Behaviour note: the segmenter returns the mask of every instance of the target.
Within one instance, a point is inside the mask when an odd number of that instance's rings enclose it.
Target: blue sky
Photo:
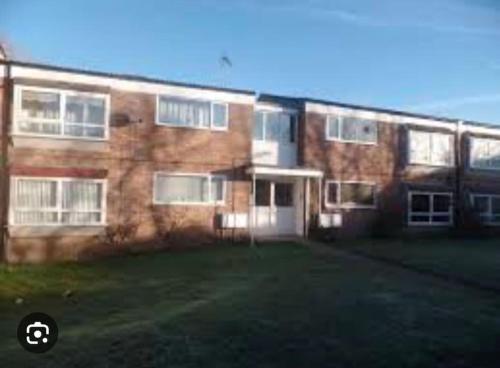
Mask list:
[[[500,1],[496,0],[352,0],[348,1],[306,0],[217,0],[119,1],[85,0],[57,1],[3,0],[0,14],[0,37],[7,41],[20,57],[34,61],[66,66],[121,73],[137,74],[173,80],[251,89],[261,92],[318,98],[462,118],[500,124]],[[225,53],[233,63],[232,68],[221,68],[219,60]]]

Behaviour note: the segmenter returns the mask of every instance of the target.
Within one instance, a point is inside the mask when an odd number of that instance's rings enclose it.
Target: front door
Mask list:
[[[295,184],[292,182],[268,180],[256,180],[255,231],[257,235],[291,235],[296,233],[296,223],[295,219],[296,215],[295,202],[296,202],[295,189]]]

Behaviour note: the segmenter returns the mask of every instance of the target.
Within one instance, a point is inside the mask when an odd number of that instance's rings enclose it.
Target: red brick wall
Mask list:
[[[56,176],[68,173],[72,176],[88,177],[92,172],[99,178],[105,173],[108,180],[107,205],[107,221],[109,225],[127,224],[137,228],[131,241],[144,247],[156,247],[165,243],[152,241],[167,230],[184,235],[176,238],[176,245],[192,246],[205,242],[215,236],[225,236],[215,226],[215,214],[230,212],[247,212],[250,184],[244,172],[244,166],[248,165],[251,155],[251,126],[253,119],[253,105],[229,104],[229,127],[227,131],[216,131],[196,129],[167,127],[155,125],[155,113],[156,95],[111,90],[110,138],[99,150],[91,151],[77,149],[49,149],[13,146],[10,150],[11,159],[15,167],[14,172],[19,175],[37,175]],[[162,171],[225,174],[228,180],[225,206],[164,206],[152,205],[154,171]],[[47,252],[41,251],[39,257],[54,258],[78,258],[90,253],[107,253],[110,247],[102,242],[103,237],[64,236],[53,238],[11,238],[9,250],[12,261],[21,261],[19,254],[23,254],[23,247],[32,247],[37,243]],[[81,86],[68,86],[75,90]]]

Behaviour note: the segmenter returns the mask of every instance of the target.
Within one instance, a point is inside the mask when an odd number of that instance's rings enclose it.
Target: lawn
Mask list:
[[[230,247],[185,252],[123,257],[86,264],[70,264],[53,266],[0,268],[0,353],[1,367],[338,367],[498,367],[500,335],[500,297],[498,293],[462,286],[404,268],[352,255],[344,251],[326,247],[308,248],[290,243],[267,245],[258,248]],[[58,321],[60,334],[58,344],[45,355],[33,355],[22,350],[14,336],[19,318],[32,311],[46,311]],[[68,299],[62,296],[68,288],[75,294]],[[25,301],[19,305],[13,301],[20,296]]]
[[[469,239],[465,240],[443,239],[421,239],[417,241],[399,240],[361,240],[336,243],[337,247],[382,260],[386,260],[412,267],[417,270],[430,271],[446,276],[467,281],[500,290],[500,239],[479,240]]]

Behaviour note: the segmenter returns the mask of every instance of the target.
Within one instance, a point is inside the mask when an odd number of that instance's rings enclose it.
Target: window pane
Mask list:
[[[156,189],[155,187],[156,200],[162,203],[177,202],[185,203],[196,202],[194,203],[203,202],[208,202],[208,178],[204,176],[176,176],[158,175],[156,181]]]
[[[16,207],[33,208],[41,209],[42,208],[49,209],[57,206],[57,182],[45,180],[23,180],[21,179],[17,181],[16,196]]]
[[[347,117],[343,117],[342,119],[341,130],[341,136],[343,140],[354,141],[356,141],[358,135],[357,130],[358,130],[354,120],[351,118]]]
[[[449,223],[450,221],[450,216],[448,215],[436,215],[432,216],[432,222],[435,223]]]
[[[27,118],[46,119],[50,120],[59,119],[60,115],[60,95],[57,93],[23,90],[22,93],[22,117]]]
[[[98,183],[82,181],[75,181],[73,182],[63,182],[62,204],[62,208],[66,210],[98,210],[101,208],[102,190],[102,184]]]
[[[86,123],[104,125],[105,121],[105,102],[104,98],[91,97],[85,96],[66,96],[66,121],[72,123]]]
[[[255,117],[253,129],[253,138],[256,140],[264,140],[264,114],[261,112],[255,112]]]
[[[355,122],[357,123],[358,133],[358,140],[362,142],[376,143],[377,141],[377,126],[376,122],[368,120],[357,119]]]
[[[256,189],[255,198],[256,202],[255,205],[258,206],[270,206],[270,183],[269,181],[261,180],[256,180]]]
[[[433,211],[436,212],[449,212],[451,204],[451,200],[450,196],[446,195],[441,195],[437,194],[439,195],[434,195],[433,200],[434,201],[433,206]]]
[[[160,97],[159,106],[159,114],[158,112],[159,121],[163,123],[189,127],[210,127],[210,102],[193,101],[175,98],[165,97]]]
[[[330,138],[335,138],[335,139],[339,138],[339,120],[337,117],[329,116],[327,119],[327,137]]]
[[[411,211],[414,212],[430,212],[431,209],[430,204],[430,195],[426,194],[412,194],[411,197]]]
[[[266,120],[265,139],[268,141],[280,141],[281,131],[280,118],[280,114],[276,113],[266,113]]]
[[[341,204],[351,204],[371,206],[375,204],[375,195],[374,191],[375,189],[374,185],[359,183],[341,183]]]
[[[211,196],[212,194],[211,200],[215,202],[223,202],[224,200],[224,179],[219,177],[214,177],[212,178],[211,191],[212,191]]]
[[[452,156],[453,158],[451,143],[451,136],[443,134],[432,133],[432,149],[431,158],[432,164],[441,165],[448,165],[452,164]]]
[[[227,115],[228,109],[227,105],[223,104],[214,103],[213,106],[213,126],[219,128],[223,128],[227,127]]]
[[[495,214],[500,214],[500,197],[492,197],[492,213]]]
[[[473,203],[474,210],[478,213],[487,213],[489,210],[489,198],[485,196],[474,196]]]
[[[484,168],[488,168],[488,156],[489,146],[487,140],[476,138],[471,139],[471,164],[473,167]]]
[[[327,203],[332,204],[337,204],[337,198],[338,188],[338,184],[336,183],[327,183],[327,190],[326,195]]]
[[[284,143],[294,142],[294,135],[292,129],[293,129],[292,124],[292,116],[288,114],[279,114],[280,126],[280,141]]]
[[[419,223],[429,223],[430,221],[430,216],[428,215],[413,215],[410,217],[410,221],[412,222]]]
[[[293,206],[293,189],[294,187],[292,183],[275,183],[275,205],[278,206],[288,207]]]
[[[430,134],[425,132],[410,131],[409,137],[410,143],[410,163],[430,163],[431,159],[430,153],[431,151],[431,147]]]

